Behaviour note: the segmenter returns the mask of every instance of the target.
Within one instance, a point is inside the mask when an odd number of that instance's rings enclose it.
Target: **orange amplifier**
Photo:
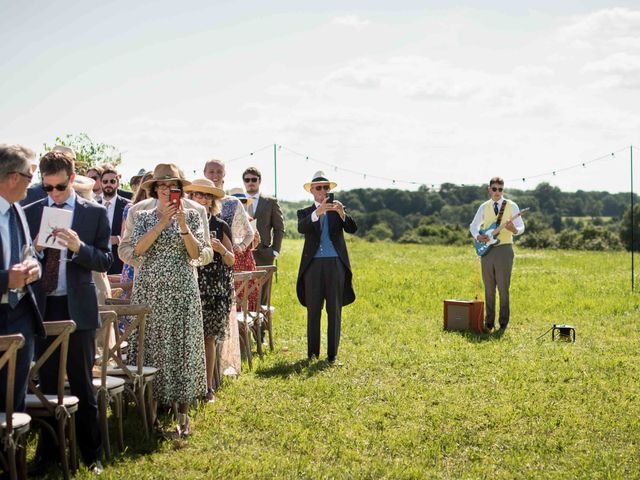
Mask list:
[[[484,301],[444,300],[444,330],[450,330],[461,331],[470,330],[478,332],[483,332],[484,306]]]

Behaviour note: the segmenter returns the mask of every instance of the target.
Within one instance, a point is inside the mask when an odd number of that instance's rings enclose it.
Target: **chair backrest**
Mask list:
[[[264,292],[265,305],[268,309],[271,305],[271,299],[272,287],[274,276],[277,271],[277,266],[273,265],[267,265],[265,266],[260,266],[259,269],[265,271],[266,273],[262,280],[261,292]]]
[[[111,335],[114,331],[114,323],[117,323],[117,315],[115,311],[101,311],[100,314],[101,322],[101,326],[96,333],[96,338],[99,342],[101,346],[100,361],[100,373],[101,385],[103,388],[106,384],[107,371],[110,355],[109,356]]]
[[[44,323],[45,332],[47,337],[55,337],[46,350],[40,356],[30,370],[29,375],[29,391],[36,395],[44,406],[49,410],[50,415],[55,415],[56,407],[64,405],[66,368],[69,340],[70,334],[76,330],[76,323],[72,320],[65,320],[61,321],[53,321]],[[38,377],[39,371],[43,364],[49,359],[56,349],[60,350],[58,370],[57,389],[57,403],[53,404],[48,401],[34,380]]]
[[[262,280],[265,276],[267,272],[264,270],[257,270],[255,271],[246,271],[234,273],[234,282],[236,283],[235,294],[236,304],[240,306],[241,310],[247,314],[249,311],[248,303],[250,297],[254,292],[258,292],[258,296],[261,290]]]
[[[0,370],[7,365],[6,390],[5,408],[6,418],[6,423],[5,436],[12,435],[13,430],[12,421],[14,407],[13,402],[15,382],[15,376],[16,358],[17,350],[23,346],[25,341],[24,337],[20,334],[8,335],[0,336]]]
[[[99,305],[99,312],[113,312],[119,317],[128,317],[124,332],[120,332],[117,322],[114,323],[115,341],[115,345],[109,348],[109,359],[113,359],[117,365],[130,380],[134,381],[143,375],[143,367],[146,321],[147,317],[151,312],[150,308],[146,305],[142,304],[125,304],[113,305]],[[130,365],[125,364],[122,358],[122,347],[125,342],[131,345],[131,339],[135,331],[137,334],[137,347],[136,367],[135,372]]]

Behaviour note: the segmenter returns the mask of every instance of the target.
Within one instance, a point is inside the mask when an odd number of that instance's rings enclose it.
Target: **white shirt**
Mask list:
[[[115,210],[115,205],[117,200],[117,196],[115,196],[110,199],[104,198],[103,197],[102,205],[106,207],[107,209],[107,213],[109,221],[109,224],[110,228],[112,227]],[[109,205],[107,207],[107,203],[108,201]]]
[[[59,274],[57,288],[51,293],[48,295],[55,296],[60,296],[67,295],[67,285],[66,270],[68,254],[68,249],[65,248],[60,251]],[[76,194],[74,190],[71,190],[71,194],[67,199],[63,208],[63,210],[74,212],[76,203]],[[52,207],[55,202],[48,196],[47,198],[49,207]]]
[[[490,202],[493,208],[494,201],[491,198],[490,200],[481,204],[476,213],[473,220],[470,225],[469,230],[473,238],[476,239],[479,234],[479,231],[484,219],[484,209],[488,202]],[[525,231],[525,226],[521,216],[519,216],[513,220],[514,225],[518,231],[513,235],[520,235]],[[517,215],[520,211],[519,207],[512,201],[512,214],[513,216]],[[503,196],[498,202],[498,208],[499,210],[505,200]],[[503,218],[503,222],[505,223],[509,220]]]
[[[253,199],[253,203],[250,208],[252,208],[254,213],[253,217],[255,217],[255,212],[257,211],[260,195],[259,191],[258,193],[252,196],[252,195],[247,194],[248,198],[252,198]]]

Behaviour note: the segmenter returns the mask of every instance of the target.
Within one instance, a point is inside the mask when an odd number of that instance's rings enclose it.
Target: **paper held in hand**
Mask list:
[[[48,207],[44,207],[38,237],[37,245],[48,248],[52,248],[62,250],[66,248],[60,241],[55,234],[58,229],[71,228],[73,212],[56,208]]]

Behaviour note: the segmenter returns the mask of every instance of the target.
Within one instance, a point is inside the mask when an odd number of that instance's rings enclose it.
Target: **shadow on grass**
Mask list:
[[[471,343],[483,343],[481,342],[500,340],[504,336],[506,329],[498,329],[490,332],[461,331],[456,331],[451,333],[456,333]]]
[[[310,377],[324,370],[333,368],[334,366],[326,360],[317,360],[301,359],[294,362],[280,362],[270,367],[258,369],[254,372],[257,377],[268,378],[276,377],[287,378],[293,375],[305,375],[306,377]]]

